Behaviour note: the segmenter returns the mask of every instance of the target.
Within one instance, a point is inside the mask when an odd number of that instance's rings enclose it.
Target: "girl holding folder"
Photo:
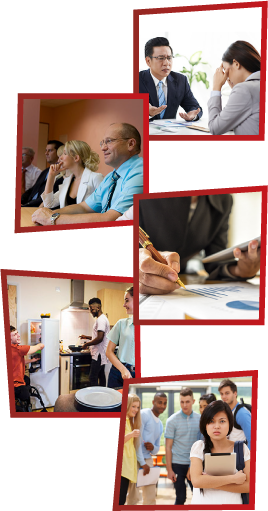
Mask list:
[[[239,442],[232,442],[227,438],[233,428],[234,421],[232,412],[229,405],[220,400],[208,404],[202,414],[200,421],[200,430],[204,437],[204,440],[199,440],[193,444],[190,454],[191,466],[191,479],[193,486],[193,496],[191,504],[237,504],[248,503],[249,482],[250,472],[250,452],[247,446]],[[215,476],[204,473],[204,461],[206,453],[237,453],[237,465],[240,452],[242,448],[242,459],[244,456],[244,468],[236,471],[235,475],[229,475]]]
[[[129,484],[131,482],[136,483],[137,479],[137,458],[136,451],[139,447],[140,443],[140,434],[141,422],[140,407],[141,403],[139,397],[134,394],[129,394],[128,398],[126,420],[124,443],[123,458],[121,477],[121,485],[120,490],[119,505],[124,505],[126,500]]]

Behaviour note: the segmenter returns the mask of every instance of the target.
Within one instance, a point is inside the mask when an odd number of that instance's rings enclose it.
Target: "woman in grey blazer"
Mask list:
[[[257,51],[250,43],[243,41],[235,41],[226,51],[222,57],[222,64],[215,72],[213,80],[213,90],[210,98],[208,102],[209,122],[209,128],[212,135],[220,135],[225,133],[230,130],[234,130],[235,135],[259,135],[259,112],[260,90],[260,63],[261,59],[260,55]],[[227,105],[222,110],[221,93],[221,89],[226,80],[232,89]]]

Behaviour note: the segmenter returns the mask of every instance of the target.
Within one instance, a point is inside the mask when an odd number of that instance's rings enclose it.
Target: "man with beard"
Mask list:
[[[229,436],[229,440],[234,441],[244,441],[250,450],[251,444],[251,414],[248,408],[243,404],[239,404],[237,397],[237,388],[236,384],[232,381],[228,379],[224,379],[221,383],[218,389],[219,390],[222,401],[226,402],[230,407],[234,416],[234,426]]]
[[[101,300],[98,298],[92,298],[89,302],[89,308],[92,315],[97,320],[94,324],[92,333],[94,338],[84,335],[79,336],[82,339],[93,339],[84,343],[83,348],[90,347],[92,359],[90,369],[90,386],[98,386],[106,387],[105,366],[109,361],[106,356],[106,349],[109,341],[107,335],[110,330],[110,324],[105,314],[103,314],[102,309]]]

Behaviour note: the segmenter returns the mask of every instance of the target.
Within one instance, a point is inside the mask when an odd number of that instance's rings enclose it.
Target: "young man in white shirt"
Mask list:
[[[90,386],[99,386],[106,387],[105,368],[105,364],[109,363],[106,353],[107,346],[109,341],[107,335],[110,330],[110,324],[105,314],[103,314],[102,309],[101,300],[98,298],[92,298],[89,302],[89,308],[92,315],[96,320],[92,330],[93,339],[88,342],[84,343],[83,348],[90,347],[91,356],[92,356],[90,371]],[[81,334],[80,339],[91,339],[91,337]]]

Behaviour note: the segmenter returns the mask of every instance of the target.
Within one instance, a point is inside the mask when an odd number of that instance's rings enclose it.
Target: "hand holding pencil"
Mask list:
[[[179,254],[172,252],[159,252],[153,247],[147,234],[140,229],[140,242],[144,248],[140,249],[139,258],[139,292],[145,294],[166,294],[184,286],[178,277],[178,274],[180,270],[180,259]]]

